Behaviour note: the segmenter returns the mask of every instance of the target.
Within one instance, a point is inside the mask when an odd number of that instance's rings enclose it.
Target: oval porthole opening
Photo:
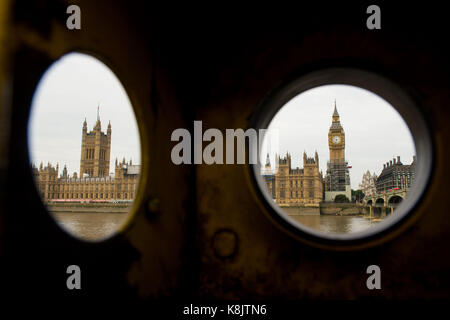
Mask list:
[[[365,247],[382,239],[405,221],[426,189],[432,169],[432,143],[426,122],[411,97],[392,81],[368,71],[348,68],[331,68],[313,72],[297,78],[272,91],[259,106],[258,113],[253,120],[253,127],[267,130],[259,151],[260,163],[252,165],[251,173],[272,219],[289,233],[313,245],[334,249]]]
[[[42,76],[33,95],[28,123],[28,150],[29,160],[36,188],[44,205],[57,224],[65,231],[77,239],[94,242],[108,239],[124,228],[130,217],[139,186],[141,167],[141,147],[137,122],[130,100],[123,86],[111,69],[98,59],[88,54],[72,52],[62,56],[51,65]]]

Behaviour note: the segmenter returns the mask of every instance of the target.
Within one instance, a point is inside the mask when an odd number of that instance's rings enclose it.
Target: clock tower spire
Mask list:
[[[335,99],[334,111],[332,115],[332,123],[329,130],[328,136],[328,140],[330,155],[330,161],[345,163],[345,135],[344,130],[340,122],[340,117],[337,110],[336,101]]]
[[[345,157],[345,135],[344,130],[340,122],[340,117],[337,108],[335,99],[334,107],[334,111],[332,115],[332,121],[328,135],[328,141],[330,156],[327,166],[327,171],[325,179],[325,201],[333,201],[337,195],[342,194],[346,196],[351,201],[351,194],[350,179],[348,167]]]

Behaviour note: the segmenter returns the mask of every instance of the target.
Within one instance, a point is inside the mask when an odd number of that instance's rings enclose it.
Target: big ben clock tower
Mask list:
[[[345,135],[344,130],[340,123],[340,119],[339,115],[337,111],[336,103],[335,101],[335,106],[334,111],[332,117],[332,123],[329,130],[328,137],[328,142],[330,154],[330,161],[335,162],[340,162],[345,163]]]
[[[336,102],[335,100],[334,111],[332,117],[332,123],[329,130],[328,137],[328,142],[330,155],[330,159],[327,164],[327,171],[325,179],[325,201],[334,201],[334,199],[337,195],[342,194],[346,196],[351,202],[351,196],[350,177],[347,163],[345,159],[345,135],[344,130],[340,122],[340,117],[336,106]]]

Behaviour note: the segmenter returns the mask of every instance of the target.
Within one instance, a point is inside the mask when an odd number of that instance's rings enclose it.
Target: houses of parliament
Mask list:
[[[327,163],[327,171],[324,178],[322,171],[319,171],[319,158],[316,150],[314,158],[308,156],[304,151],[303,156],[303,168],[292,168],[291,156],[288,152],[283,158],[276,154],[275,161],[275,168],[273,171],[268,154],[265,166],[262,174],[269,192],[275,202],[281,206],[306,206],[317,207],[323,201],[334,201],[336,195],[344,194],[351,201],[351,195],[350,178],[347,161],[345,159],[345,135],[344,130],[340,122],[340,118],[335,101],[334,111],[332,115],[332,122],[328,134],[328,140],[330,159]]]
[[[97,115],[97,121],[92,131],[88,132],[86,118],[83,124],[81,142],[80,175],[78,176],[76,172],[70,177],[65,165],[60,176],[59,173],[59,163],[54,166],[49,162],[45,167],[41,161],[39,168],[32,164],[32,170],[38,190],[44,202],[72,201],[77,202],[95,201],[104,202],[116,200],[123,201],[129,201],[133,200],[137,190],[140,169],[140,165],[133,165],[131,160],[126,162],[124,157],[122,161],[115,160],[115,165],[114,174],[110,176],[110,161],[111,141],[112,131],[110,122],[105,133],[101,131],[101,123],[99,115]]]

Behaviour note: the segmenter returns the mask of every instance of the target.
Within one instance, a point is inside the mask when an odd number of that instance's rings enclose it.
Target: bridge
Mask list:
[[[385,216],[391,214],[398,206],[401,202],[406,196],[408,189],[403,189],[395,188],[384,192],[370,196],[366,196],[363,200],[362,204],[365,208],[366,213],[372,215],[372,214],[377,215]]]

